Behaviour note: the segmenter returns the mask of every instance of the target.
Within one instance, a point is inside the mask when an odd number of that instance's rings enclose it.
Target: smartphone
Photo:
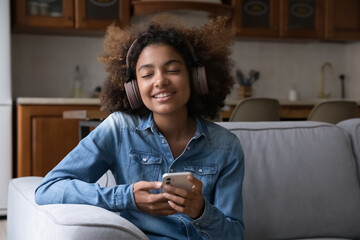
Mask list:
[[[175,173],[167,173],[163,174],[162,182],[163,186],[168,185],[168,184],[172,186],[188,190],[189,191],[193,190],[192,189],[193,184],[186,178],[191,175],[192,177],[192,173],[190,172],[177,172]]]

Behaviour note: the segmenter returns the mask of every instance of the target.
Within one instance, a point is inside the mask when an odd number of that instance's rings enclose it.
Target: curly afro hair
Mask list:
[[[172,46],[185,60],[189,74],[194,64],[194,59],[186,41],[191,44],[198,61],[205,66],[209,93],[205,95],[199,95],[194,89],[192,78],[190,83],[191,89],[191,96],[187,105],[190,114],[207,118],[213,119],[224,105],[224,101],[226,96],[230,91],[233,84],[233,78],[231,74],[231,70],[233,65],[230,56],[230,47],[232,43],[232,34],[230,30],[226,25],[227,19],[223,17],[218,17],[205,24],[200,27],[186,27],[179,18],[169,15],[163,14],[154,17],[150,22],[136,25],[126,29],[121,29],[114,25],[108,27],[104,42],[105,52],[99,58],[100,61],[105,63],[108,76],[104,84],[101,99],[102,103],[110,112],[121,111],[136,115],[141,115],[150,111],[144,106],[139,109],[131,109],[125,90],[124,85],[126,78],[126,55],[132,43],[137,40],[132,50],[128,60],[130,69],[134,69],[142,49],[149,45],[156,44],[164,44]],[[136,76],[135,72],[132,70],[132,76]]]

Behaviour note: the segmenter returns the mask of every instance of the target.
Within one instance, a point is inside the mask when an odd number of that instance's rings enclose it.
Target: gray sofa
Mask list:
[[[335,125],[317,122],[302,121],[298,122],[230,122],[218,123],[229,129],[240,138],[245,153],[245,175],[243,191],[245,231],[245,240],[282,239],[360,239],[360,119],[351,119]],[[62,239],[148,239],[145,235],[131,223],[122,218],[118,214],[97,207],[84,205],[51,205],[39,206],[34,203],[34,191],[42,179],[38,177],[25,177],[11,180],[9,188],[8,223],[8,240],[21,239]],[[100,181],[99,185],[108,186],[115,183],[109,171]]]

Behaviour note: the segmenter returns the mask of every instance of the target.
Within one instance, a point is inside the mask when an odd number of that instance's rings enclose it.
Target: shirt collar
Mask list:
[[[140,120],[140,122],[137,128],[139,130],[144,130],[142,131],[149,129],[155,134],[160,135],[160,133],[157,128],[153,119],[153,115],[151,113],[146,116],[142,117]],[[209,140],[210,142],[210,135],[208,131],[206,120],[203,119],[199,117],[195,117],[196,123],[196,130],[194,136],[195,139],[199,138],[202,136],[204,136],[208,142]]]
[[[158,134],[159,132],[157,128],[153,119],[153,115],[151,113],[142,117],[141,116],[140,122],[137,128],[139,130],[145,130],[149,129],[154,133]]]

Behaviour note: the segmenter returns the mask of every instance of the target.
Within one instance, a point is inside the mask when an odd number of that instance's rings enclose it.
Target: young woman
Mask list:
[[[36,192],[36,202],[40,204],[71,203],[96,205],[114,211],[119,211],[122,217],[126,218],[138,227],[151,239],[242,239],[244,229],[242,215],[242,183],[244,171],[243,154],[238,138],[225,129],[204,119],[214,117],[222,106],[224,100],[232,85],[229,56],[230,34],[225,27],[225,20],[217,19],[199,28],[187,28],[166,22],[166,24],[155,20],[146,26],[123,30],[113,26],[108,29],[105,41],[105,53],[100,59],[106,63],[109,77],[105,83],[102,101],[112,114],[85,138],[46,176]],[[192,186],[191,190],[162,185],[161,180],[164,172],[193,172],[188,179]],[[102,188],[95,182],[110,168],[118,184],[111,188]]]

